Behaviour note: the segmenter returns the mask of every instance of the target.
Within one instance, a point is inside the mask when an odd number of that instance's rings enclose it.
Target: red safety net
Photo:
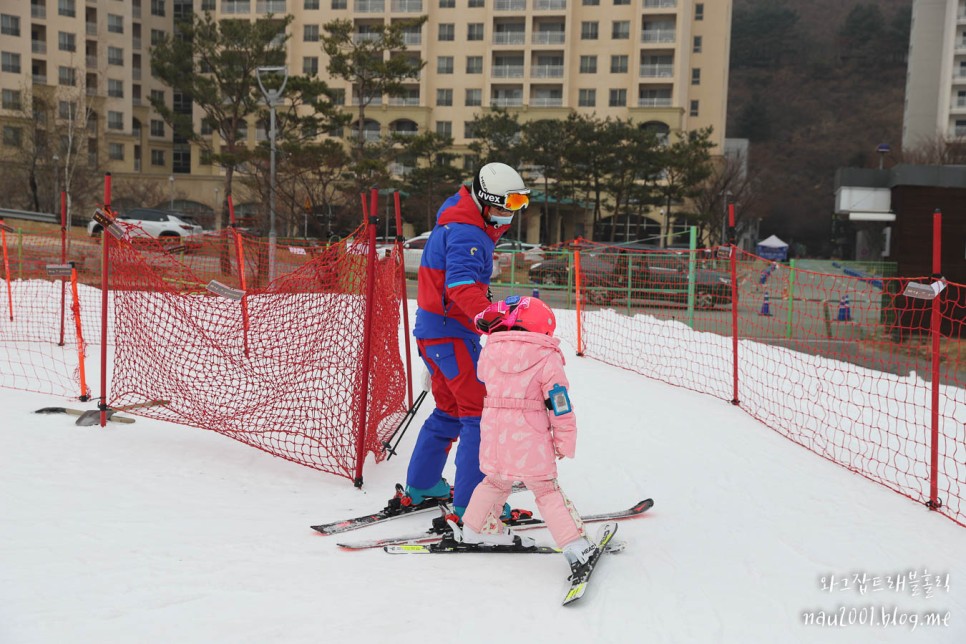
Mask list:
[[[640,250],[584,243],[573,260],[582,294],[579,320],[565,320],[561,327],[583,354],[662,381],[732,401],[771,428],[812,451],[915,500],[930,504],[959,524],[966,525],[966,369],[961,340],[966,307],[966,286],[950,283],[939,299],[940,338],[931,335],[931,303],[902,296],[907,284],[933,280],[874,276],[838,263],[801,261],[781,265],[738,250],[735,260],[735,288],[732,292],[731,260],[712,249],[676,251]],[[939,386],[933,391],[933,341],[938,345]],[[939,498],[931,499],[930,483],[935,485]]]
[[[380,461],[383,443],[404,415],[405,375],[399,352],[400,301],[398,256],[376,258],[373,300],[366,300],[368,254],[362,227],[348,240],[304,253],[280,247],[291,259],[275,262],[280,274],[273,282],[267,282],[267,245],[250,237],[244,241],[248,289],[240,300],[207,291],[208,279],[217,269],[218,283],[230,288],[240,285],[233,230],[207,236],[199,248],[171,250],[152,240],[139,243],[110,242],[110,287],[114,295],[117,328],[111,396],[112,405],[134,404],[148,400],[166,400],[171,402],[144,410],[145,415],[213,430],[273,454],[327,472],[351,478],[356,471],[359,442]],[[364,438],[359,437],[359,414],[364,403],[366,415]],[[364,337],[364,321],[371,314],[371,336]],[[368,400],[360,397],[364,377],[368,377]],[[365,341],[370,345],[369,364],[363,362]]]

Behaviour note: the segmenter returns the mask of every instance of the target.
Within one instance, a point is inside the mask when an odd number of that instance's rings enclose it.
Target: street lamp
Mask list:
[[[256,68],[256,79],[270,109],[270,196],[269,229],[269,282],[273,281],[275,277],[275,252],[277,240],[277,235],[275,225],[276,171],[276,106],[285,87],[288,77],[287,66],[265,66]],[[263,76],[274,75],[282,74],[282,84],[276,89],[267,89],[263,82]]]
[[[891,152],[891,145],[884,143],[877,145],[876,151],[879,155],[879,165],[878,169],[881,170],[883,169],[883,163],[885,155]]]
[[[175,179],[173,175],[169,175],[170,198],[169,201],[169,210],[173,212],[174,210],[174,185]]]

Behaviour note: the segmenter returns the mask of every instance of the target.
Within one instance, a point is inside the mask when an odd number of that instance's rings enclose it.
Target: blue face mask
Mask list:
[[[490,214],[490,220],[491,224],[495,227],[505,226],[509,226],[512,222],[513,218],[513,214],[506,216],[501,216]]]

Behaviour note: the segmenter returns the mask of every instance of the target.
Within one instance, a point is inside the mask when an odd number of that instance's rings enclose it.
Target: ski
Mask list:
[[[309,526],[314,530],[324,535],[338,534],[362,528],[405,516],[437,510],[442,503],[452,503],[452,490],[449,498],[428,498],[419,504],[406,506],[401,504],[401,500],[405,494],[405,489],[401,484],[396,485],[397,496],[391,499],[386,507],[379,511],[368,515],[322,524]],[[526,489],[515,485],[511,491],[515,492]]]
[[[384,546],[384,551],[389,554],[541,554],[562,554],[562,549],[552,546],[541,546],[537,545],[528,547],[520,545],[494,545],[468,544],[448,538],[437,543],[425,544],[401,544]],[[622,551],[627,545],[623,542],[615,542],[607,546],[605,553],[616,553]]]
[[[358,550],[383,547],[392,545],[425,544],[437,542],[443,538],[442,534],[431,528],[425,531],[401,536],[352,542],[344,542],[336,544],[341,548],[347,550]],[[647,498],[624,510],[597,514],[587,515],[581,517],[582,522],[587,523],[622,520],[638,517],[651,508],[654,503],[652,499]],[[521,531],[543,527],[544,523],[541,519],[529,518],[506,522],[508,526],[517,531]]]
[[[566,606],[575,602],[583,596],[601,554],[606,550],[617,530],[618,526],[617,522],[609,522],[602,525],[598,533],[597,545],[598,549],[590,559],[576,570],[570,577],[571,585],[562,603]]]

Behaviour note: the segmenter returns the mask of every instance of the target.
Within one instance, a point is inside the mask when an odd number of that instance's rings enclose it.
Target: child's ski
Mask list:
[[[426,544],[405,544],[384,546],[384,551],[390,554],[463,554],[467,553],[480,554],[560,554],[562,549],[551,546],[533,546],[527,547],[519,545],[493,545],[471,544],[456,541],[452,539],[444,539],[438,543]],[[615,553],[622,551],[627,545],[623,542],[611,542],[604,552]]]
[[[443,535],[431,527],[429,530],[396,537],[341,543],[336,544],[341,548],[349,550],[355,550],[384,547],[389,545],[420,544],[434,543],[442,539]],[[582,516],[581,520],[585,523],[592,523],[606,521],[623,520],[639,516],[651,508],[654,503],[652,499],[648,498],[625,510]],[[516,531],[520,531],[545,527],[542,520],[530,517],[516,521],[507,522],[507,525]]]
[[[614,522],[609,522],[602,525],[598,533],[597,545],[598,549],[590,559],[574,571],[570,578],[571,586],[563,601],[563,605],[569,605],[582,597],[601,554],[606,551],[608,546],[617,530],[618,524]]]

